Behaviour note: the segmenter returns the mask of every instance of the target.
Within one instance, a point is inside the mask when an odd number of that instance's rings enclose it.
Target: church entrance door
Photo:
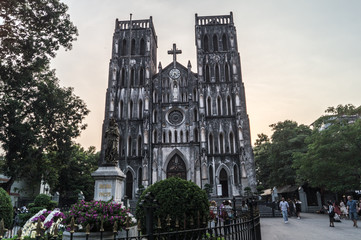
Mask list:
[[[126,197],[127,195],[128,199],[132,199],[133,187],[133,176],[131,172],[129,170],[126,175]]]
[[[167,178],[174,177],[178,177],[186,180],[187,177],[186,172],[186,167],[184,162],[181,157],[177,154],[175,154],[170,160],[167,167]]]
[[[219,177],[220,183],[222,186],[222,197],[228,197],[229,193],[228,195],[228,176],[226,170],[222,168],[220,172],[220,176]]]

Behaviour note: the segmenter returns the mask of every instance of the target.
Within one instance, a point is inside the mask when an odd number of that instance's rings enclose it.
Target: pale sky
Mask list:
[[[69,13],[72,21],[78,27],[79,35],[71,51],[60,50],[52,63],[62,86],[73,87],[76,95],[85,101],[91,112],[86,118],[87,128],[76,141],[86,148],[93,145],[100,151],[101,132],[104,115],[105,99],[112,42],[116,18],[127,21],[131,12],[134,20],[152,17],[158,39],[158,60],[165,66],[172,62],[172,56],[167,54],[173,43],[177,43],[177,48],[182,50],[182,54],[177,56],[177,61],[186,66],[189,59],[192,65],[192,70],[196,73],[196,50],[194,37],[195,13],[200,16],[215,15],[228,15],[232,10],[237,31],[238,48],[241,58],[241,65],[246,94],[247,108],[250,121],[252,144],[257,138],[257,134],[264,133],[271,136],[270,124],[289,119],[308,125],[324,113],[326,107],[350,103],[357,106],[361,105],[361,1],[341,0],[305,0],[301,1],[279,0],[268,1],[264,0],[141,0],[63,0],[69,7]]]

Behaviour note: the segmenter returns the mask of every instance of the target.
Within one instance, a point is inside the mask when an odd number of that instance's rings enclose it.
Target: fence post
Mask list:
[[[154,224],[153,219],[154,207],[155,209],[157,205],[157,201],[151,192],[148,192],[145,196],[145,200],[142,200],[140,204],[144,207],[145,212],[146,224],[146,231],[148,236],[148,240],[154,240],[153,229]]]
[[[253,200],[251,200],[250,203],[250,214],[252,226],[252,239],[255,240],[256,240],[255,222],[254,221],[254,211]]]

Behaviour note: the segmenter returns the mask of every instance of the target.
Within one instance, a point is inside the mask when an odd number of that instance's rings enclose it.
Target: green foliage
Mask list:
[[[30,185],[40,181],[42,177],[46,181],[53,176],[57,176],[57,169],[53,167],[44,154],[53,151],[65,151],[72,144],[71,139],[80,135],[80,131],[87,126],[81,122],[89,112],[84,102],[74,95],[72,88],[60,87],[54,71],[49,68],[50,59],[55,56],[56,51],[62,46],[66,49],[71,49],[72,42],[77,34],[77,30],[70,21],[67,12],[67,6],[57,0],[36,1],[32,0],[24,0],[22,1],[0,1],[0,43],[0,117],[0,142],[5,152],[5,160],[2,170],[11,179],[6,183],[2,184],[6,190],[10,190],[12,183],[19,178],[26,180]]]
[[[297,154],[295,165],[300,182],[307,182],[313,187],[320,187],[334,192],[341,193],[352,190],[359,189],[361,181],[361,120],[356,116],[343,115],[345,109],[360,109],[347,105],[343,107],[339,105],[337,109],[343,114],[334,116],[327,121],[326,117],[322,117],[322,121],[329,124],[322,129],[316,128],[313,131],[311,136],[307,138],[307,152]],[[337,110],[332,110],[333,114]],[[328,110],[333,108],[328,108]]]
[[[260,184],[267,188],[276,186],[293,185],[296,181],[296,172],[293,167],[294,157],[295,154],[305,152],[307,148],[305,141],[306,137],[311,134],[311,129],[305,125],[299,125],[293,121],[287,120],[285,121],[270,125],[273,131],[274,132],[270,140],[267,135],[262,134],[257,136],[260,138],[256,141],[254,150],[256,169],[258,180]]]
[[[212,185],[211,185],[207,183],[207,184],[204,185],[204,189],[206,192],[208,197],[209,195],[210,197],[210,192],[211,194],[213,190]]]
[[[198,187],[195,183],[178,178],[170,178],[155,183],[147,188],[143,193],[138,201],[136,209],[136,219],[141,222],[143,232],[145,229],[145,208],[148,204],[141,201],[145,200],[148,193],[152,194],[160,205],[155,209],[153,222],[156,224],[159,218],[161,222],[162,231],[167,231],[176,230],[174,229],[176,218],[182,224],[185,219],[187,224],[186,228],[188,229],[192,228],[190,224],[191,217],[194,221],[194,225],[193,228],[197,226],[198,213],[199,213],[200,223],[201,227],[207,227],[202,223],[205,217],[207,223],[209,212],[209,204],[206,192]],[[166,219],[169,214],[171,219],[169,228],[167,226]],[[179,230],[183,229],[183,224],[180,225]]]
[[[58,166],[57,168],[58,176],[54,179],[50,181],[51,183],[52,190],[60,193],[60,203],[62,206],[66,205],[70,206],[78,201],[78,195],[80,191],[83,192],[86,201],[92,200],[94,196],[94,180],[91,176],[91,173],[97,170],[100,152],[95,153],[95,147],[91,147],[87,150],[86,150],[77,144],[71,146],[66,153],[53,152],[48,154],[47,156],[54,166],[54,167]]]
[[[51,200],[50,196],[49,196],[45,194],[40,194],[34,199],[34,203],[29,204],[28,207],[28,213],[19,214],[20,221],[24,224],[25,222],[40,211],[44,209],[46,209],[49,211],[53,210],[56,206],[57,208],[57,202]]]
[[[4,221],[5,228],[11,228],[13,220],[13,207],[11,201],[11,199],[7,192],[2,188],[0,188],[0,220],[3,219]]]

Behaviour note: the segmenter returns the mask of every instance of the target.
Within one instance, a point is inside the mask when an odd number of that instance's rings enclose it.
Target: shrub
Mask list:
[[[53,210],[57,205],[57,203],[56,202],[51,200],[50,196],[44,194],[40,194],[34,199],[34,203],[29,204],[28,207],[29,208],[28,213],[20,214],[19,218],[20,218],[22,224],[23,224],[29,220],[29,219],[40,211],[44,209],[46,209],[49,211]]]
[[[195,183],[178,178],[170,178],[155,183],[147,188],[143,193],[137,203],[136,212],[136,217],[138,221],[140,220],[142,231],[145,231],[145,210],[146,204],[141,202],[146,199],[147,194],[151,193],[155,198],[159,206],[155,209],[154,214],[153,223],[157,225],[159,217],[161,223],[162,231],[173,231],[177,218],[179,222],[179,226],[178,230],[196,228],[198,227],[198,213],[199,215],[199,219],[200,227],[206,227],[209,214],[209,204],[206,192],[197,186]],[[171,218],[170,227],[167,227],[167,221],[166,221],[168,214]],[[191,218],[194,222],[195,225],[191,226]],[[186,223],[186,225],[184,229],[184,219]]]
[[[6,229],[7,228],[11,228],[13,220],[13,209],[10,197],[6,191],[2,188],[0,186],[0,222],[3,218]]]

